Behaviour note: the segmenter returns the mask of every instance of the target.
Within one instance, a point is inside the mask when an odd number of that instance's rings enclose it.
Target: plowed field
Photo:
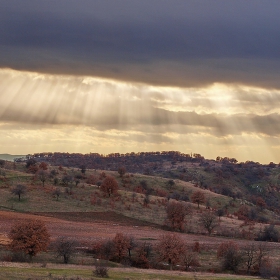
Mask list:
[[[61,213],[38,213],[32,214],[0,211],[0,241],[3,245],[8,241],[7,236],[10,229],[13,224],[26,219],[38,219],[45,222],[53,240],[60,236],[65,236],[77,239],[77,240],[85,245],[90,245],[93,241],[105,239],[113,238],[117,232],[121,232],[125,234],[133,236],[137,240],[147,240],[150,242],[155,242],[162,234],[166,234],[167,232],[161,229],[156,225],[133,219],[111,212]],[[194,243],[192,242],[199,241],[201,245],[216,249],[221,242],[227,241],[224,239],[226,238],[182,233],[176,233],[187,242]],[[280,249],[280,243],[270,243],[267,245],[274,249]],[[241,246],[248,244],[248,240],[238,240]]]

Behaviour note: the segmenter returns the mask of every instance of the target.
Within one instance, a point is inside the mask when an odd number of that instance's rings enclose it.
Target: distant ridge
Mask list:
[[[4,154],[0,154],[0,159],[6,160],[8,161],[12,161],[16,158],[26,157],[24,156],[26,155],[18,155]]]

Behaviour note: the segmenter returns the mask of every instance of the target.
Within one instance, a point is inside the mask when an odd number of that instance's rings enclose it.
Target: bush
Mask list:
[[[275,225],[267,225],[269,226],[265,226],[264,229],[259,235],[257,239],[257,240],[261,241],[278,242],[279,238],[279,234],[278,230],[273,226]]]
[[[266,262],[264,262],[261,266],[259,270],[260,274],[261,277],[265,279],[270,279],[273,275],[273,268],[271,264],[272,263]]]
[[[239,269],[238,268],[242,261],[242,257],[238,246],[235,242],[230,241],[228,242],[221,243],[218,249],[217,253],[217,257],[222,259],[221,260],[222,268],[226,270],[230,270],[234,272],[235,272]]]
[[[107,265],[102,263],[96,262],[95,266],[95,270],[93,272],[94,275],[98,277],[104,278],[108,278],[109,277],[108,272],[109,269],[108,269]]]

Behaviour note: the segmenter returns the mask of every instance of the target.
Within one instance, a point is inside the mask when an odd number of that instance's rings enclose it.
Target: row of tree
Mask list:
[[[137,242],[133,236],[129,236],[119,232],[114,238],[104,241],[97,241],[87,251],[95,258],[113,261],[131,265],[143,268],[163,268],[167,265],[171,271],[173,269],[189,270],[200,266],[199,255],[201,248],[199,242],[192,244],[188,244],[183,240],[179,234],[169,233],[161,235],[157,243],[153,244],[146,242]],[[59,237],[50,247],[50,235],[45,224],[39,220],[28,220],[13,225],[9,234],[11,241],[9,245],[9,249],[14,252],[19,252],[28,256],[30,260],[40,252],[46,251],[50,248],[63,258],[63,263],[68,263],[78,249],[79,245],[77,241],[73,239],[64,237]],[[272,267],[269,258],[267,245],[262,242],[252,242],[242,248],[235,242],[231,241],[227,241],[220,244],[217,249],[217,257],[220,261],[221,269],[236,272],[241,268],[245,269],[248,274],[252,272],[256,273],[260,273]]]

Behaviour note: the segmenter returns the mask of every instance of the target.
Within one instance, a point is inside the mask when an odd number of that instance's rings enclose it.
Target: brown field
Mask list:
[[[53,240],[59,236],[65,236],[75,238],[81,242],[90,246],[91,242],[97,240],[113,238],[118,231],[135,237],[136,240],[148,240],[151,242],[156,242],[160,236],[167,233],[156,224],[140,221],[111,212],[90,212],[84,213],[80,212],[55,213],[37,213],[31,214],[0,211],[0,221],[1,225],[0,232],[0,241],[5,241],[2,243],[7,243],[7,239],[8,233],[12,225],[26,219],[38,219],[45,222]],[[178,235],[185,241],[188,243],[198,242],[210,249],[216,249],[219,244],[230,239],[222,237],[204,235],[181,233],[175,233]],[[271,242],[266,245],[272,250],[280,250],[280,244]],[[243,247],[251,241],[239,239],[233,239]]]

